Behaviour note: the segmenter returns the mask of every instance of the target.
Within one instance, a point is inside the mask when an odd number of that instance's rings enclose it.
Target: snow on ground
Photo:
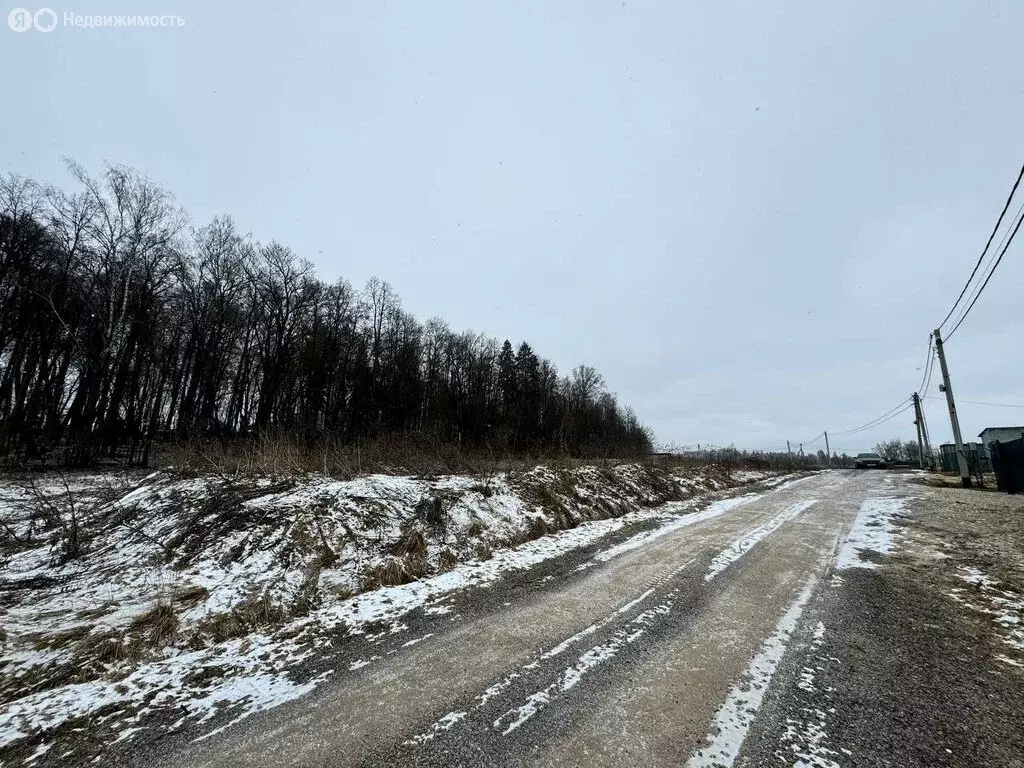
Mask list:
[[[878,498],[865,500],[862,504],[848,536],[838,554],[835,567],[837,571],[852,568],[876,568],[878,564],[863,558],[864,553],[888,554],[892,551],[895,531],[893,519],[902,515],[906,507],[907,498]]]
[[[801,592],[780,619],[773,634],[767,639],[752,660],[742,681],[733,686],[716,715],[713,728],[706,746],[695,752],[686,764],[686,768],[720,768],[733,765],[761,705],[765,693],[775,673],[805,607],[810,599],[817,581],[812,577],[806,584]]]
[[[344,481],[323,477],[233,480],[217,476],[178,477],[165,473],[117,481],[82,476],[69,485],[52,482],[32,494],[16,483],[0,486],[0,517],[20,540],[3,550],[0,691],[9,703],[0,713],[0,747],[117,704],[110,718],[130,740],[151,711],[176,707],[185,713],[178,723],[203,722],[225,710],[237,719],[304,694],[325,678],[294,680],[288,672],[326,647],[339,634],[378,631],[382,621],[401,631],[400,617],[411,610],[436,603],[454,591],[490,583],[640,522],[675,526],[696,508],[697,499],[642,509],[671,497],[764,480],[759,472],[733,476],[718,466],[674,476],[639,465],[554,470],[543,466],[522,474],[481,477],[450,476],[431,479],[377,475]],[[82,555],[64,557],[68,524],[73,518],[81,531]],[[50,499],[48,531],[38,515],[40,494]],[[713,508],[718,515],[737,503],[730,500]]]
[[[647,545],[654,540],[662,537],[682,528],[697,524],[721,515],[738,507],[761,498],[763,494],[746,494],[737,497],[716,501],[698,511],[680,518],[672,517],[692,507],[693,503],[669,504],[656,514],[666,520],[666,524],[660,526],[656,529],[638,534],[621,543],[599,552],[593,559],[598,562],[605,562],[624,553]]]
[[[785,523],[794,519],[819,501],[817,499],[808,499],[789,505],[769,520],[745,534],[713,558],[705,577],[706,582],[710,581],[716,576],[742,557],[748,551],[759,542],[775,531]]]
[[[628,622],[626,626],[614,633],[607,642],[592,647],[579,656],[576,662],[562,671],[557,680],[545,688],[530,695],[522,705],[506,712],[494,721],[493,727],[504,735],[508,735],[526,722],[557,697],[575,687],[588,673],[601,664],[613,658],[627,645],[639,639],[658,616],[668,614],[673,601],[669,599],[639,614]]]
[[[667,593],[661,601],[625,621],[624,625],[603,642],[587,649],[578,655],[575,662],[564,668],[549,685],[529,695],[521,705],[508,710],[493,721],[492,728],[504,735],[509,735],[548,705],[573,688],[591,671],[617,655],[626,647],[646,634],[653,623],[671,612],[680,588],[676,587]],[[523,679],[542,664],[563,654],[610,623],[619,619],[644,603],[656,592],[656,587],[669,582],[693,563],[686,560],[661,577],[655,586],[618,608],[609,615],[567,638],[548,650],[537,655],[529,662],[490,687],[477,697],[473,710],[478,710],[511,686],[513,682]],[[763,494],[748,494],[735,498],[714,502],[699,511],[676,520],[669,518],[656,530],[635,535],[625,542],[603,551],[595,559],[606,560],[608,553],[620,554],[682,527],[720,515],[729,510],[763,497]],[[450,712],[408,742],[411,746],[433,740],[466,718],[471,712]],[[788,505],[778,516],[773,531],[787,520],[793,519],[817,501]],[[740,559],[753,547],[753,542],[735,552],[730,562]],[[801,609],[809,597],[809,590],[808,597],[802,597]],[[715,571],[711,578],[722,572],[722,568]],[[816,629],[815,636],[820,643],[820,635]],[[722,552],[734,552],[731,546]]]
[[[949,593],[952,598],[976,612],[990,617],[1002,642],[1011,649],[1014,656],[999,653],[996,657],[999,661],[1018,667],[1024,667],[1024,595],[1010,588],[1010,586],[990,577],[975,567],[962,567],[958,569],[958,577],[970,587],[955,588]]]
[[[838,752],[826,746],[829,736],[827,727],[829,715],[835,712],[834,708],[823,709],[817,706],[800,707],[800,717],[786,717],[786,728],[781,739],[782,744],[788,747],[794,757],[793,768],[841,768],[834,758],[840,757]],[[809,665],[801,668],[798,686],[802,691],[812,694],[818,691],[817,674],[822,670],[820,653],[826,632],[826,626],[820,621],[814,627],[806,660]],[[825,688],[826,697],[831,689]]]

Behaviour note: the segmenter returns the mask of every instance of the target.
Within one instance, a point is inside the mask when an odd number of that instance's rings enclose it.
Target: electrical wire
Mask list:
[[[981,264],[1000,226],[1024,175],[1024,164],[1021,169],[994,227],[963,289],[944,319],[939,325],[940,330],[945,325],[956,309],[959,303],[967,291]]]
[[[900,408],[910,401],[909,397],[896,406],[880,416],[862,425],[846,430],[838,431],[834,431],[833,434],[839,436],[854,433],[870,427],[876,422],[879,421]]]
[[[913,403],[909,402],[900,410],[855,433],[847,433],[847,435],[852,434],[856,434],[879,426],[899,416],[913,408]]]
[[[926,363],[924,367],[924,372],[921,384],[918,389],[919,393],[924,391],[925,382],[928,376],[930,370],[932,358],[932,352],[933,336],[929,333],[928,342],[928,349],[926,355]]]
[[[806,446],[811,445],[821,440],[824,436],[824,431],[814,438],[810,440],[798,441],[798,444]]]
[[[969,291],[963,306],[959,307],[952,321],[954,327],[964,317],[968,305],[977,297],[981,283],[980,279],[977,284],[973,285]],[[1004,233],[1000,241],[988,256],[988,260],[982,269],[982,276],[988,273],[1006,242],[1013,223]],[[1014,216],[1013,222],[1016,222],[1021,213],[1024,208],[1024,203]],[[948,340],[948,332],[946,337]]]
[[[921,391],[921,396],[925,397],[930,388],[930,385],[934,371],[934,367],[937,354],[937,350],[933,349],[931,355],[928,366],[926,377],[923,388]]]
[[[994,264],[989,271],[984,281],[975,294],[973,299],[950,332],[946,336],[947,341],[953,336],[970,312],[987,285],[1009,247],[1024,221],[1024,206],[1023,204],[1017,218],[1017,222]]]
[[[990,270],[993,269],[993,265],[999,256],[1000,252],[1004,250],[1015,222],[1018,222],[1024,214],[1024,203],[1022,203],[1015,213],[1010,225],[1003,234],[997,246],[993,249],[985,266],[982,271],[982,274],[990,274]],[[969,293],[966,304],[972,304],[980,294],[981,286],[980,281]],[[954,325],[958,325],[966,315],[968,306],[961,307],[955,319]]]
[[[908,397],[896,406],[875,419],[867,423],[849,430],[837,431],[832,434],[837,436],[842,436],[855,434],[877,426],[903,412],[913,405],[910,398]]]
[[[1018,404],[1007,404],[957,399],[957,402],[962,403],[995,407],[1018,408],[1024,408],[1024,405]],[[934,396],[928,396],[928,399],[943,400],[946,398]]]

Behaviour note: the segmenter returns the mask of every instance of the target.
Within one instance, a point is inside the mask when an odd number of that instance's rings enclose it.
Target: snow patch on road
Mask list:
[[[828,736],[827,726],[828,712],[818,707],[801,707],[802,718],[786,718],[786,729],[781,738],[782,743],[788,745],[795,757],[793,768],[841,768],[832,758],[838,756],[837,752],[825,746]],[[812,694],[817,692],[816,677],[823,668],[816,664],[826,632],[826,626],[819,620],[813,631],[807,662],[810,666],[803,666],[797,686],[805,692]],[[826,697],[830,689],[826,689]]]
[[[825,727],[826,713],[820,709],[814,708],[805,711],[815,719],[802,723],[787,717],[787,727],[782,737],[784,742],[798,742],[803,746],[792,745],[796,757],[792,768],[842,768],[839,764],[833,760],[831,756],[838,756],[839,753],[823,745],[828,737]]]
[[[731,544],[713,559],[704,578],[705,582],[709,582],[733,563],[740,559],[754,546],[775,531],[785,523],[794,519],[819,501],[816,499],[809,499],[789,505],[767,522],[748,532]]]
[[[835,567],[838,570],[857,568],[874,569],[879,565],[863,558],[864,553],[888,554],[893,550],[895,533],[894,518],[902,516],[906,507],[906,498],[879,498],[865,500],[862,504],[848,536],[838,554]]]
[[[775,631],[763,644],[760,650],[750,663],[744,679],[733,686],[715,717],[714,725],[706,746],[694,753],[686,764],[686,768],[722,768],[733,765],[761,705],[765,692],[775,673],[805,607],[811,598],[817,579],[812,577],[778,622]]]
[[[501,731],[502,735],[508,735],[521,726],[560,695],[574,688],[588,673],[601,664],[615,657],[624,647],[640,638],[657,618],[670,612],[673,599],[667,600],[641,613],[630,621],[625,628],[614,633],[609,641],[595,646],[580,655],[576,663],[563,670],[556,681],[545,688],[530,695],[522,705],[506,712],[494,721],[493,728]]]
[[[667,593],[663,601],[631,619],[605,643],[594,646],[579,656],[577,663],[565,669],[560,673],[556,682],[533,694],[519,707],[508,710],[493,723],[494,728],[504,727],[507,734],[519,727],[558,696],[576,685],[592,668],[612,658],[624,647],[635,642],[646,633],[648,627],[657,617],[667,615],[679,590],[677,588]],[[658,587],[668,583],[694,563],[689,560],[664,573],[654,586],[636,598],[624,604],[604,618],[569,637],[546,651],[535,656],[531,661],[493,685],[477,696],[474,711],[481,709],[493,699],[501,695],[516,681],[532,673],[549,660],[562,654],[575,644],[636,608],[653,594]],[[415,745],[437,737],[441,723],[440,719],[425,731],[406,743]]]
[[[467,717],[468,712],[462,711],[453,711],[442,717],[423,733],[416,736],[406,741],[405,744],[410,746],[422,744],[432,740],[442,733],[449,730]]]
[[[704,509],[681,518],[671,518],[669,522],[654,530],[640,533],[621,543],[599,553],[593,559],[598,562],[605,562],[626,552],[634,550],[647,545],[657,539],[681,529],[712,519],[739,507],[763,498],[764,494],[753,493],[733,498],[720,500],[712,503]]]
[[[604,619],[589,626],[568,638],[544,653],[540,656],[540,660],[546,660],[560,654],[583,638],[593,634],[599,629],[617,617],[631,610],[649,597],[655,591],[653,588],[648,590],[635,599],[626,603]]]
[[[800,483],[802,483],[816,476],[816,474],[812,474],[793,479],[786,476],[778,476],[765,481],[761,485],[780,491],[788,489]]]

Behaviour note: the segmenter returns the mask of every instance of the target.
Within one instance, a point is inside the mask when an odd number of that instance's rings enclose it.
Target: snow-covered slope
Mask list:
[[[0,517],[20,543],[4,550],[0,689],[7,704],[0,712],[0,748],[108,707],[123,713],[122,735],[127,739],[143,714],[157,708],[179,707],[184,719],[204,720],[226,706],[239,717],[309,692],[321,678],[292,679],[287,672],[341,636],[379,630],[413,608],[427,606],[452,591],[487,583],[595,541],[630,524],[684,513],[698,493],[766,480],[766,475],[708,467],[686,473],[627,464],[612,467],[536,468],[529,472],[485,477],[448,476],[428,479],[378,475],[342,481],[324,477],[227,479],[219,476],[183,477],[157,472],[131,487],[94,494],[99,478],[79,478],[70,490],[56,484],[32,495],[13,482],[0,490]],[[73,520],[81,554],[68,558],[67,541]],[[44,537],[29,527],[50,527]]]

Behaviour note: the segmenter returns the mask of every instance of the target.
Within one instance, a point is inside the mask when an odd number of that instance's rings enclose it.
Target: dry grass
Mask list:
[[[532,454],[484,449],[470,450],[427,436],[409,436],[384,438],[352,444],[326,441],[311,445],[288,437],[266,436],[247,440],[199,440],[170,444],[162,448],[160,461],[182,472],[197,473],[214,473],[227,477],[256,476],[288,476],[307,473],[319,473],[344,479],[375,473],[412,475],[427,478],[448,474],[467,474],[486,478],[476,489],[487,497],[492,493],[489,478],[500,473],[527,470],[540,464],[568,470],[585,465],[613,466],[620,463],[643,461],[650,457],[643,455],[588,460],[556,454]]]
[[[425,560],[421,558],[391,557],[385,562],[370,569],[364,575],[360,591],[368,591],[379,587],[396,586],[419,580],[425,574]]]
[[[288,615],[283,607],[266,594],[254,595],[227,612],[216,614],[200,624],[190,640],[190,647],[203,647],[208,644],[207,638],[215,644],[250,633],[260,628],[281,624]]]
[[[151,647],[160,648],[169,644],[175,639],[179,625],[178,617],[171,602],[159,601],[150,610],[135,619],[129,626],[129,632],[137,636]]]
[[[939,488],[962,488],[962,481],[959,474],[951,473],[931,473],[926,475],[920,475],[909,480],[909,482]],[[984,487],[978,489],[976,478],[974,484],[973,490],[993,491],[997,490],[996,485],[995,475],[990,473],[983,474]]]
[[[449,547],[445,547],[440,550],[438,557],[438,565],[439,571],[446,571],[450,570],[460,563],[461,559],[458,553]]]
[[[396,544],[393,551],[396,556],[407,558],[425,558],[427,554],[427,541],[423,532],[416,528],[409,528],[402,536]]]
[[[449,510],[458,499],[458,495],[441,493],[435,496],[422,498],[415,507],[415,513],[416,517],[430,527],[433,531],[442,533],[447,529],[449,518]]]
[[[551,533],[556,532],[557,529],[552,525],[541,515],[531,519],[528,531],[528,540],[534,540]]]
[[[93,628],[92,624],[82,624],[60,632],[55,632],[40,638],[36,643],[36,648],[41,650],[48,649],[48,650],[69,648],[74,646],[87,637]]]
[[[188,585],[174,590],[172,594],[172,600],[176,603],[188,608],[193,606],[206,599],[209,593],[205,587],[198,585]]]

